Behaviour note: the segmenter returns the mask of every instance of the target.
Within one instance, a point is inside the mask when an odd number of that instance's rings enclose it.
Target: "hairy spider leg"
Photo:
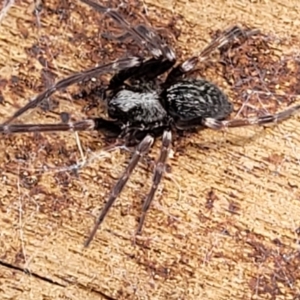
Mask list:
[[[142,24],[136,26],[132,26],[115,10],[101,5],[90,0],[81,0],[81,2],[85,3],[97,11],[108,15],[123,29],[130,34],[133,39],[140,45],[148,50],[155,58],[164,57],[168,60],[173,61],[177,59],[174,52],[159,36],[155,31]],[[122,39],[129,38],[127,34],[122,35]]]
[[[155,31],[148,27],[142,24],[140,24],[134,28],[143,36],[146,36],[148,41],[153,45],[152,51],[151,53],[155,51],[156,49],[160,49],[163,55],[162,56],[166,59],[175,63],[176,59],[176,55],[173,49],[162,39],[160,37]]]
[[[0,125],[0,132],[5,134],[18,133],[41,132],[46,132],[67,131],[86,131],[93,130],[104,131],[111,134],[111,135],[118,136],[122,133],[121,124],[116,121],[106,120],[102,118],[95,118],[93,119],[88,119],[80,121],[74,122],[63,123],[51,124],[14,124]]]
[[[122,28],[126,30],[125,34],[115,38],[112,34],[107,37],[123,42],[130,37],[131,37],[140,45],[148,50],[154,57],[145,62],[140,66],[127,69],[116,74],[111,80],[109,85],[109,89],[113,89],[119,87],[125,81],[130,78],[133,79],[140,79],[141,77],[146,81],[151,80],[169,70],[176,62],[176,57],[174,52],[169,45],[164,42],[157,33],[143,24],[139,24],[133,27],[115,10],[108,8],[89,0],[83,0],[81,1],[90,6],[99,12],[108,14]]]
[[[249,38],[251,36],[259,34],[260,31],[255,29],[254,30],[244,29],[238,26],[234,26],[234,27],[228,29],[223,32],[220,36],[216,38],[206,47],[201,51],[199,55],[196,56],[200,62],[205,60],[210,56],[212,52],[223,47],[227,45],[233,41],[242,38],[245,40]]]
[[[120,71],[112,77],[109,83],[108,90],[115,89],[123,84],[126,80],[130,79],[133,80],[137,80],[141,82],[148,82],[155,79],[158,76],[162,74],[171,69],[175,62],[176,61],[171,61],[160,58],[151,58],[151,59],[144,61],[141,65]]]
[[[60,80],[51,87],[46,90],[40,94],[35,98],[24,106],[15,112],[12,117],[10,117],[7,121],[2,124],[6,125],[14,120],[19,117],[27,111],[36,107],[45,99],[49,97],[54,93],[59,90],[65,89],[69,86],[82,81],[86,80],[104,73],[120,71],[126,69],[136,66],[141,65],[142,61],[139,57],[133,57],[127,58],[119,59],[109,63],[92,68],[76,73],[64,79]]]
[[[134,66],[116,73],[109,81],[108,87],[103,88],[104,96],[104,100],[107,91],[115,91],[119,89],[123,85],[126,80],[129,80],[135,84],[143,83],[147,83],[154,80],[157,77],[172,68],[176,61],[170,61],[163,58],[152,58],[145,61],[138,66]],[[93,94],[98,95],[99,91],[99,87],[96,86],[95,88],[90,90],[88,94],[89,96]],[[87,95],[82,96],[79,97],[84,99]]]
[[[172,135],[171,131],[167,130],[165,130],[163,134],[162,140],[162,144],[158,160],[157,160],[154,172],[153,177],[152,185],[150,190],[143,205],[142,212],[137,229],[136,234],[139,235],[141,234],[143,225],[145,220],[146,214],[148,210],[155,195],[157,189],[161,181],[163,174],[165,170],[165,166],[168,158],[171,147],[172,139]]]
[[[124,172],[119,179],[111,191],[109,198],[101,212],[87,240],[85,241],[84,246],[87,248],[94,237],[99,227],[103,221],[108,212],[119,195],[123,189],[142,156],[144,156],[150,149],[154,141],[153,137],[147,134],[142,141],[138,145],[131,159]]]
[[[199,62],[203,62],[215,51],[227,45],[236,39],[243,38],[245,39],[260,32],[257,30],[245,30],[237,26],[233,27],[225,31],[218,37],[212,40],[212,42],[201,51],[199,55],[194,56],[188,59],[174,68],[172,70],[169,74],[165,82],[166,86],[171,85],[177,78],[177,80],[185,74],[193,70]]]
[[[221,129],[231,127],[241,127],[255,125],[262,125],[275,124],[280,122],[289,118],[300,111],[300,105],[296,105],[296,106],[291,107],[278,113],[273,114],[269,114],[264,116],[255,117],[242,119],[222,120],[218,120],[211,118],[206,118],[202,120],[202,125],[212,129]]]

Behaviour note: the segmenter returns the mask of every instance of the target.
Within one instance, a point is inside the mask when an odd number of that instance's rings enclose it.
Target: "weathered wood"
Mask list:
[[[163,182],[161,191],[156,197],[147,217],[142,237],[133,246],[132,239],[141,209],[141,202],[151,183],[151,175],[142,164],[116,203],[88,249],[83,249],[83,242],[108,194],[109,190],[129,158],[129,152],[101,152],[101,148],[107,144],[97,133],[80,133],[80,141],[84,152],[88,157],[88,165],[79,169],[78,175],[63,170],[80,162],[81,158],[74,133],[0,136],[0,283],[1,299],[253,299],[295,299],[300,293],[299,217],[300,213],[299,174],[299,116],[278,125],[267,129],[259,128],[234,129],[224,133],[207,130],[189,136],[174,145],[174,157],[170,159],[171,172]],[[34,15],[32,1],[18,1],[2,16],[0,28],[0,84],[1,88],[0,123],[52,81],[121,53],[127,48],[119,46],[117,53],[98,36],[102,17],[77,1],[66,2],[50,0],[39,15]],[[287,1],[283,4],[273,1],[216,1],[212,4],[204,1],[150,1],[145,3],[150,18],[157,27],[169,24],[172,17],[177,20],[176,28],[182,30],[175,47],[182,58],[197,52],[210,40],[209,33],[239,23],[258,28],[265,34],[278,38],[283,42],[275,45],[280,56],[299,52],[299,20],[300,1]],[[23,122],[54,122],[58,120],[57,115],[36,109],[19,120]],[[57,112],[68,111],[77,119],[83,118],[85,102],[61,101]],[[236,96],[221,76],[220,68],[207,70],[207,76],[226,90],[232,97]],[[159,147],[159,141],[150,156],[156,157]],[[55,75],[43,73],[47,66]],[[278,86],[279,92],[286,83],[280,82]],[[71,99],[70,94],[64,94],[64,99]],[[277,111],[286,108],[278,104]],[[294,81],[295,76],[286,82]]]

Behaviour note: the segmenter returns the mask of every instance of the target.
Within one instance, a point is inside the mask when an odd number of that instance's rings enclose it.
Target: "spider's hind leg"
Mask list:
[[[300,105],[296,105],[280,112],[275,114],[270,114],[262,116],[242,119],[222,120],[222,121],[211,118],[206,118],[202,121],[202,125],[203,125],[209,128],[216,129],[221,129],[231,127],[241,127],[255,125],[267,125],[276,124],[289,118],[300,111]]]

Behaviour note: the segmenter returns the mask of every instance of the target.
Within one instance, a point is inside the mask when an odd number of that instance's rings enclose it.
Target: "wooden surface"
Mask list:
[[[100,152],[107,142],[96,133],[80,133],[79,138],[86,160],[86,166],[80,167],[82,161],[75,133],[34,134],[1,136],[0,145],[0,299],[298,299],[300,295],[299,247],[300,233],[299,151],[300,139],[298,132],[300,118],[296,116],[278,126],[265,129],[257,127],[215,132],[207,130],[192,134],[175,143],[173,157],[168,161],[172,168],[164,180],[147,217],[143,234],[134,246],[132,240],[141,208],[141,202],[151,183],[150,167],[141,164],[105,221],[88,250],[83,248],[83,243],[112,186],[131,155],[127,151]],[[69,2],[47,1],[40,13],[34,13],[34,5],[29,1],[17,1],[7,10],[2,8],[0,28],[0,76],[1,94],[0,110],[1,122],[53,81],[105,60],[116,54],[100,37],[103,17],[76,1]],[[212,4],[207,1],[151,1],[143,3],[149,18],[158,28],[163,26],[173,31],[177,53],[180,58],[199,52],[210,40],[210,33],[239,23],[260,29],[271,41],[280,62],[289,56],[288,62],[297,66],[300,1],[279,1],[219,0]],[[275,87],[285,100],[276,104],[276,110],[284,110],[290,98],[297,100],[298,74],[283,73],[284,79]],[[83,101],[73,102],[70,92],[52,97],[61,100],[56,112],[69,111],[76,120],[87,116],[81,109],[87,104]],[[207,69],[207,76],[222,87],[231,96],[233,103],[240,103],[242,94],[227,83],[220,67]],[[58,120],[57,115],[37,109],[20,118],[22,122],[54,122]],[[265,87],[264,96],[270,88],[267,80],[260,79]],[[150,156],[155,158],[159,148],[159,141]],[[127,48],[118,44],[118,54]],[[293,90],[284,88],[293,82]],[[258,105],[261,94],[257,93]]]

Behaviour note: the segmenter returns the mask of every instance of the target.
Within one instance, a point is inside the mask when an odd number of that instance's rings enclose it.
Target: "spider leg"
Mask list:
[[[125,29],[138,44],[145,48],[156,58],[163,57],[168,60],[175,61],[176,57],[174,52],[159,36],[155,31],[142,24],[133,27],[115,10],[101,5],[90,0],[82,0],[80,1],[88,5],[97,11],[109,15],[121,28]],[[125,35],[122,35],[120,39],[123,40],[128,38],[128,36],[125,32]]]
[[[171,146],[172,139],[172,135],[171,131],[164,131],[162,140],[162,144],[159,157],[157,162],[156,165],[153,177],[153,180],[150,192],[149,192],[143,205],[141,217],[140,218],[138,227],[136,233],[138,235],[140,235],[142,230],[143,225],[145,220],[146,214],[149,208],[154,197],[156,191],[161,181],[165,168]]]
[[[114,135],[115,136],[119,136],[121,132],[121,126],[118,122],[114,121],[107,120],[100,118],[96,118],[94,119],[88,119],[80,121],[74,122],[63,123],[51,124],[14,124],[0,125],[0,133],[10,134],[13,133],[18,133],[41,132],[45,132],[66,131],[80,131],[97,130],[106,132]]]
[[[60,80],[51,87],[46,90],[40,94],[35,98],[24,106],[15,112],[12,117],[10,117],[7,121],[3,123],[5,125],[11,122],[20,116],[28,110],[34,108],[40,104],[43,100],[49,97],[54,93],[59,90],[64,89],[71,85],[72,85],[81,81],[87,80],[91,78],[107,72],[114,72],[140,65],[143,61],[139,58],[135,57],[125,58],[117,60],[113,62],[102,65],[79,72],[72,75],[64,79]]]
[[[101,36],[106,39],[115,40],[119,42],[119,43],[123,43],[127,40],[131,38],[131,34],[127,32],[123,33],[125,34],[121,34],[117,36],[114,35],[109,33],[102,33],[102,35]]]
[[[260,32],[257,30],[245,30],[237,26],[235,26],[226,30],[218,37],[212,40],[212,42],[200,52],[200,54],[192,57],[188,59],[174,68],[169,74],[167,78],[166,83],[170,83],[174,81],[174,79],[178,78],[194,69],[198,63],[203,61],[207,59],[214,51],[219,49],[237,39],[243,38],[246,39],[253,35],[254,35]]]
[[[145,45],[146,49],[156,58],[162,58],[166,59],[171,62],[171,61],[175,63],[176,57],[174,52],[166,42],[162,39],[159,36],[155,31],[148,27],[143,24],[138,24],[138,26],[132,27],[134,31],[138,33],[142,39],[143,39],[141,43],[139,40],[135,39],[136,42],[142,46]],[[111,34],[105,34],[104,36],[109,39],[117,40],[117,41],[122,43],[131,38],[133,34],[127,32],[118,36],[115,36]]]
[[[159,36],[155,31],[148,27],[142,24],[140,24],[134,28],[142,36],[147,38],[149,45],[151,45],[152,49],[151,51],[149,50],[153,55],[155,57],[159,57],[163,56],[166,59],[170,61],[175,63],[176,59],[176,57],[175,53],[171,47],[162,39]],[[160,48],[162,55],[156,50]],[[156,55],[155,51],[157,51]]]
[[[164,60],[161,58],[155,59],[157,58],[152,58],[147,60],[138,66],[122,70],[113,76],[110,81],[108,89],[115,89],[124,83],[128,79],[138,80],[146,82],[152,80],[158,76],[164,73],[170,69],[174,65],[174,61]]]
[[[245,40],[251,36],[259,34],[259,30],[251,30],[247,29],[247,30],[243,29],[238,26],[235,26],[223,32],[220,36],[216,38],[206,47],[202,50],[200,54],[195,57],[197,57],[199,61],[203,61],[209,57],[214,51],[219,49],[225,46],[235,40],[237,40],[241,38],[245,39]]]
[[[110,194],[109,198],[101,212],[87,240],[85,241],[84,246],[87,248],[94,237],[99,226],[100,226],[108,212],[119,195],[123,189],[129,178],[135,168],[141,157],[147,153],[150,149],[154,141],[153,137],[147,134],[144,139],[139,143],[129,163],[124,172],[113,188]]]
[[[296,105],[276,114],[270,114],[263,116],[248,118],[243,119],[223,120],[222,121],[211,118],[207,118],[203,119],[202,124],[203,125],[210,128],[215,129],[219,129],[231,127],[239,127],[255,125],[265,125],[275,123],[275,124],[289,118],[300,111],[300,105]]]

